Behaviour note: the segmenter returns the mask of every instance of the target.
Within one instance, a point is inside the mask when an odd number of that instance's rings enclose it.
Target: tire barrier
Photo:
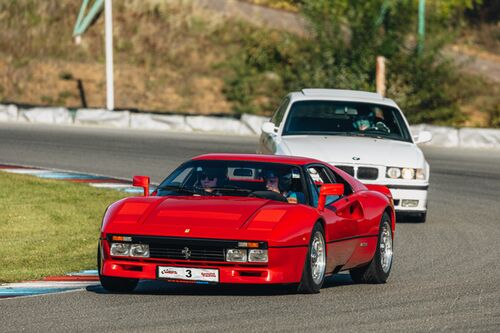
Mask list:
[[[78,109],[72,118],[72,112],[64,108],[45,108],[41,107],[28,109],[21,109],[14,105],[0,105],[0,122],[22,122],[54,124],[92,126],[116,128],[126,128],[152,130],[186,132],[210,132],[222,134],[243,135],[260,135],[262,124],[270,119],[266,117],[247,114],[243,114],[240,119],[226,117],[183,115],[164,115],[148,113],[132,113],[128,111],[110,111],[102,109]],[[480,128],[458,128],[421,124],[410,126],[413,136],[424,130],[432,133],[434,139],[422,145],[429,146],[500,149],[500,129]]]

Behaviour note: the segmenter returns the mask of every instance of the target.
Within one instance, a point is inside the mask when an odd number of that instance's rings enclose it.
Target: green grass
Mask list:
[[[86,269],[96,269],[96,252],[101,220],[106,207],[111,203],[124,197],[126,194],[111,190],[98,189],[82,184],[41,179],[31,176],[0,173],[0,282],[10,282],[34,279]]]

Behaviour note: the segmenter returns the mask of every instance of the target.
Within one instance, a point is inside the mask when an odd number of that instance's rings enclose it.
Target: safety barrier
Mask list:
[[[16,121],[18,116],[18,109],[16,105],[0,105],[0,121],[6,122],[11,121]]]
[[[245,135],[249,135],[256,134],[247,126],[239,120],[237,119],[226,117],[195,116],[194,116],[186,116],[186,121],[189,126],[195,131],[212,132],[217,132],[231,134]]]
[[[74,115],[66,108],[45,108],[41,107],[28,109],[22,109],[15,105],[0,105],[0,122],[25,122],[55,124],[73,124],[77,125],[122,128],[190,132],[209,132],[239,135],[259,135],[262,124],[270,118],[255,115],[243,114],[240,119],[228,117],[182,115],[164,115],[148,113],[132,113],[128,111],[110,111],[102,109],[78,109]],[[416,135],[423,130],[432,132],[433,140],[422,145],[448,147],[489,148],[500,149],[500,129],[476,128],[457,128],[420,124],[411,126],[412,135]]]
[[[23,110],[18,110],[17,121],[21,122],[36,123],[67,125],[72,124],[73,121],[71,116],[69,110],[59,107],[54,108],[34,108]]]
[[[186,123],[185,116],[179,115],[162,115],[146,113],[142,113],[138,114],[131,114],[130,123],[130,127],[136,129],[160,130],[173,131],[182,131],[189,132],[193,129]]]
[[[75,116],[74,123],[78,125],[89,125],[105,127],[127,128],[130,127],[130,111],[110,111],[102,109],[77,109]]]

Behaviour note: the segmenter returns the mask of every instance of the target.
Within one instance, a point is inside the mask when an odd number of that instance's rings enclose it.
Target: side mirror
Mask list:
[[[428,142],[432,140],[432,136],[431,132],[425,131],[421,131],[419,134],[414,136],[414,140],[416,144],[419,144]]]
[[[149,191],[150,177],[146,176],[134,176],[133,179],[133,186],[142,187],[144,190],[144,196],[148,196],[149,195]]]
[[[344,194],[344,184],[337,183],[335,184],[323,184],[320,189],[320,191],[318,203],[318,210],[323,211],[325,207],[326,199],[327,196],[335,195],[340,196]]]
[[[262,132],[266,133],[267,134],[276,134],[278,129],[274,124],[275,123],[270,122],[266,122],[262,124],[261,128]]]

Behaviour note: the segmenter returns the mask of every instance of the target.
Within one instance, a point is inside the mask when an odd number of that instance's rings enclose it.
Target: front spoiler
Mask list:
[[[126,278],[147,279],[152,280],[157,279],[157,266],[168,266],[198,268],[210,268],[219,270],[219,283],[244,284],[281,284],[296,283],[300,282],[301,277],[307,251],[307,246],[301,247],[277,248],[269,248],[269,256],[270,260],[267,265],[255,265],[247,264],[235,265],[225,262],[218,264],[213,262],[191,261],[167,260],[156,260],[152,261],[144,260],[133,260],[110,258],[103,260],[101,274],[105,276]],[[196,283],[196,281],[185,281],[188,283]]]

